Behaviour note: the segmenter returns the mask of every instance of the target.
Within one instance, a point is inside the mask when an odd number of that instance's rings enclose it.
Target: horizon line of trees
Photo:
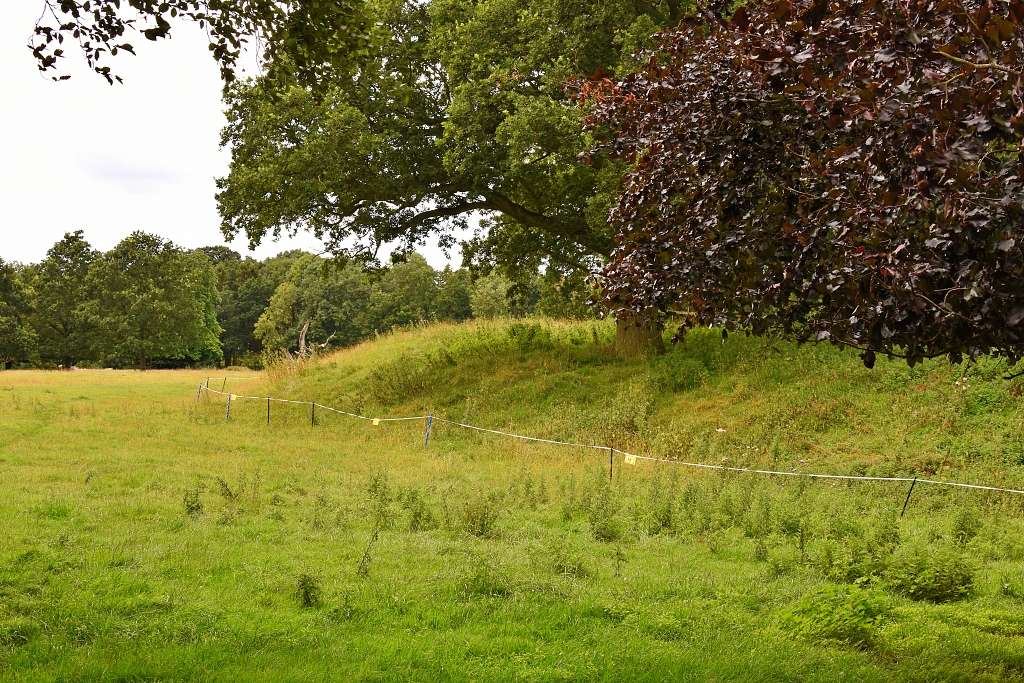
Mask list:
[[[354,344],[383,331],[420,322],[540,314],[562,318],[592,317],[594,313],[586,303],[590,292],[582,276],[566,277],[553,271],[509,278],[500,272],[472,271],[466,268],[436,270],[415,252],[384,269],[370,272],[357,262],[342,263],[296,249],[259,261],[222,246],[186,250],[165,239],[136,230],[107,253],[93,249],[80,231],[66,233],[39,263],[23,264],[0,261],[0,362],[6,370],[16,367],[110,367],[169,368],[204,365],[261,367],[265,352],[289,354],[301,346],[331,349]]]

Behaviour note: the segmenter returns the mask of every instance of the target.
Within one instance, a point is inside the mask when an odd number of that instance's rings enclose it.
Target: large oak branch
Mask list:
[[[483,194],[490,208],[500,212],[526,226],[539,229],[552,235],[569,239],[595,255],[609,256],[614,246],[612,240],[603,236],[592,233],[584,227],[577,226],[554,219],[526,208],[514,202],[499,192],[489,191]]]
[[[533,211],[516,203],[499,192],[489,191],[484,194],[483,201],[466,202],[462,201],[449,206],[440,207],[419,213],[405,224],[407,228],[414,227],[432,219],[450,217],[476,210],[495,211],[504,214],[528,227],[535,228],[557,237],[567,239],[579,245],[592,254],[608,257],[614,246],[611,239],[591,232],[584,227],[570,224]]]

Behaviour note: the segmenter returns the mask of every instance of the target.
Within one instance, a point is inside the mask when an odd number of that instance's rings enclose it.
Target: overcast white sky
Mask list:
[[[217,147],[223,121],[218,68],[207,52],[205,35],[195,25],[175,25],[171,39],[152,43],[137,35],[129,38],[139,55],[123,54],[107,62],[126,82],[112,87],[87,69],[79,52],[70,47],[63,67],[73,78],[57,84],[39,73],[26,43],[43,4],[36,0],[9,0],[0,5],[0,169],[0,259],[33,263],[44,258],[46,250],[67,231],[81,229],[92,246],[106,251],[137,228],[163,236],[187,248],[223,244],[216,207],[214,178],[226,175],[230,153]],[[251,253],[243,236],[228,244],[234,250],[261,258],[295,247],[319,252],[323,246],[309,234],[300,234],[296,238],[266,241]],[[434,244],[420,250],[436,268],[448,262]],[[457,246],[451,260],[460,263]]]

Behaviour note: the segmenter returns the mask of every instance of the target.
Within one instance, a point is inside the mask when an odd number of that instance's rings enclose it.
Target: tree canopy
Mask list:
[[[37,334],[36,351],[41,358],[55,361],[67,367],[73,366],[77,360],[93,358],[95,323],[86,307],[89,296],[87,278],[91,267],[99,255],[84,239],[81,230],[66,235],[48,250],[46,260],[30,269],[33,295],[32,327]]]
[[[94,297],[89,303],[89,311],[97,326],[97,342],[116,355],[137,359],[139,368],[145,368],[149,360],[158,356],[200,361],[221,357],[220,328],[216,318],[218,298],[213,265],[203,252],[186,252],[159,237],[136,231],[101,257],[89,272],[89,282]]]
[[[18,266],[0,260],[0,360],[7,368],[16,360],[24,357],[35,342],[35,333],[27,322],[30,311],[30,296],[25,285]]]
[[[318,256],[307,253],[296,260],[255,324],[255,335],[268,350],[296,349],[301,332],[308,322],[307,341],[311,344],[325,344],[329,340],[336,346],[350,345],[379,332],[421,321],[442,320],[456,322],[471,317],[469,277],[467,271],[435,271],[421,255],[413,254],[404,262],[395,264],[377,278],[371,278],[356,262],[340,268]]]
[[[580,96],[595,108],[590,129],[605,136],[598,148],[631,165],[614,215],[617,247],[605,271],[607,303],[620,311],[666,310],[681,316],[685,326],[711,325],[856,347],[869,367],[878,351],[917,360],[946,354],[951,360],[995,352],[1014,362],[1024,354],[1024,257],[1022,246],[1024,94],[1024,6],[1016,0],[939,0],[905,4],[897,1],[779,0],[740,7],[727,22],[720,2],[663,37],[661,46],[645,54],[639,72],[580,84]]]
[[[235,84],[227,94],[229,123],[221,139],[233,154],[229,175],[218,181],[222,229],[227,237],[244,233],[252,244],[285,231],[311,230],[333,251],[373,262],[380,245],[397,240],[407,252],[429,235],[440,235],[443,244],[452,245],[449,230],[475,211],[488,215],[487,232],[468,246],[470,260],[532,269],[545,258],[557,269],[585,269],[614,246],[605,220],[623,170],[618,164],[580,165],[577,156],[594,142],[583,130],[583,112],[563,90],[568,78],[632,69],[631,54],[658,26],[676,23],[680,15],[677,3],[585,2],[578,0],[430,0],[371,0],[365,7],[383,37],[360,55],[355,71],[337,71],[322,95],[299,86],[271,98],[258,80]]]
[[[1018,0],[867,0],[777,0],[741,6],[714,0],[684,18],[679,4],[566,0],[367,0],[357,5],[253,1],[213,5],[179,0],[157,5],[131,2],[148,38],[167,35],[166,12],[208,25],[228,82],[244,35],[265,38],[273,72],[227,88],[228,123],[222,138],[233,154],[229,176],[218,180],[222,231],[258,244],[265,236],[310,229],[335,253],[375,264],[380,246],[397,241],[405,254],[432,234],[451,247],[451,228],[482,211],[485,230],[464,246],[469,263],[529,274],[508,288],[528,295],[538,264],[546,260],[555,276],[587,269],[607,257],[605,299],[620,321],[650,321],[653,310],[679,316],[686,327],[702,325],[856,347],[869,367],[878,352],[919,360],[944,354],[953,362],[985,353],[1001,354],[1014,364],[1024,353],[1024,264],[1020,228],[1024,199],[1024,5]],[[137,19],[123,19],[116,0],[58,6],[75,21],[38,31],[40,68],[52,68],[62,34],[82,40],[90,62],[126,46],[114,43]],[[287,278],[276,284],[261,315],[267,330],[289,330],[305,292]],[[650,37],[663,24],[676,29]]]
[[[217,318],[223,330],[221,337],[225,362],[229,364],[259,356],[264,347],[255,334],[255,324],[267,308],[274,293],[287,276],[293,263],[306,253],[296,250],[288,251],[261,261],[250,258],[242,259],[238,253],[221,247],[214,249],[230,252],[213,259],[215,265],[220,301],[217,312]],[[212,249],[203,249],[210,256]]]

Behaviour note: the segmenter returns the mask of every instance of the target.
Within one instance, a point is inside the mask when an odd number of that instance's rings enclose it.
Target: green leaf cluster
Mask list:
[[[418,254],[411,254],[406,261],[395,264],[377,277],[372,276],[355,262],[339,267],[318,256],[305,254],[295,262],[283,282],[277,287],[265,309],[255,324],[254,333],[265,349],[297,349],[301,331],[308,322],[307,343],[343,345],[353,344],[379,332],[421,321],[436,320],[460,321],[471,317],[470,296],[471,283],[467,271],[446,269],[438,273]]]
[[[225,247],[210,247],[202,249],[214,263],[220,300],[217,311],[217,317],[223,331],[221,336],[225,365],[253,363],[264,348],[254,332],[255,324],[268,306],[274,293],[285,279],[294,263],[306,253],[299,250],[288,251],[260,261],[248,257],[243,260],[238,253]]]
[[[92,357],[96,322],[89,314],[85,305],[90,299],[88,276],[92,266],[101,255],[84,240],[81,230],[67,234],[50,249],[42,262],[31,267],[33,296],[31,325],[37,336],[36,352],[40,357],[53,360],[66,367],[72,366],[76,360]]]
[[[857,645],[864,645],[870,642],[876,629],[885,619],[889,612],[884,594],[877,590],[857,587],[842,587],[828,586],[806,597],[780,614],[780,625],[796,638],[814,641],[830,640]]]
[[[374,263],[380,245],[397,242],[406,253],[432,235],[451,246],[451,229],[465,225],[473,213],[486,217],[475,237],[463,246],[472,263],[533,272],[542,262],[559,271],[582,270],[611,252],[613,243],[606,216],[617,194],[622,168],[618,162],[581,164],[578,157],[595,145],[582,123],[586,113],[566,90],[568,80],[632,70],[631,51],[649,42],[653,28],[676,23],[682,13],[678,2],[582,2],[578,0],[434,0],[424,3],[399,0],[371,0],[365,9],[375,21],[380,38],[359,55],[352,70],[337,70],[322,88],[269,89],[265,79],[238,83],[226,92],[228,123],[221,142],[233,152],[229,175],[218,180],[218,202],[226,237],[244,233],[252,245],[283,232],[306,230],[325,240],[332,252]]]
[[[218,300],[213,266],[203,252],[187,252],[160,238],[136,231],[97,261],[89,271],[88,282],[92,297],[85,307],[96,326],[97,344],[117,356],[137,359],[139,368],[145,368],[149,360],[155,357],[188,358],[194,360],[221,356],[220,329],[216,316]]]
[[[57,70],[60,58],[65,58],[64,41],[77,43],[89,67],[111,83],[122,80],[104,61],[120,52],[136,53],[133,45],[126,40],[133,31],[151,42],[171,36],[172,21],[191,21],[206,31],[211,55],[219,65],[223,82],[234,81],[237,62],[249,40],[255,43],[269,84],[292,78],[316,87],[324,78],[325,73],[347,69],[351,58],[371,42],[373,30],[361,0],[161,0],[132,0],[123,7],[120,0],[46,0],[28,45],[41,72]],[[71,76],[65,74],[52,78],[63,81]]]
[[[28,293],[23,281],[22,268],[16,264],[7,263],[0,259],[0,359],[8,368],[16,360],[24,356],[34,343],[34,333],[26,321],[30,310]]]

